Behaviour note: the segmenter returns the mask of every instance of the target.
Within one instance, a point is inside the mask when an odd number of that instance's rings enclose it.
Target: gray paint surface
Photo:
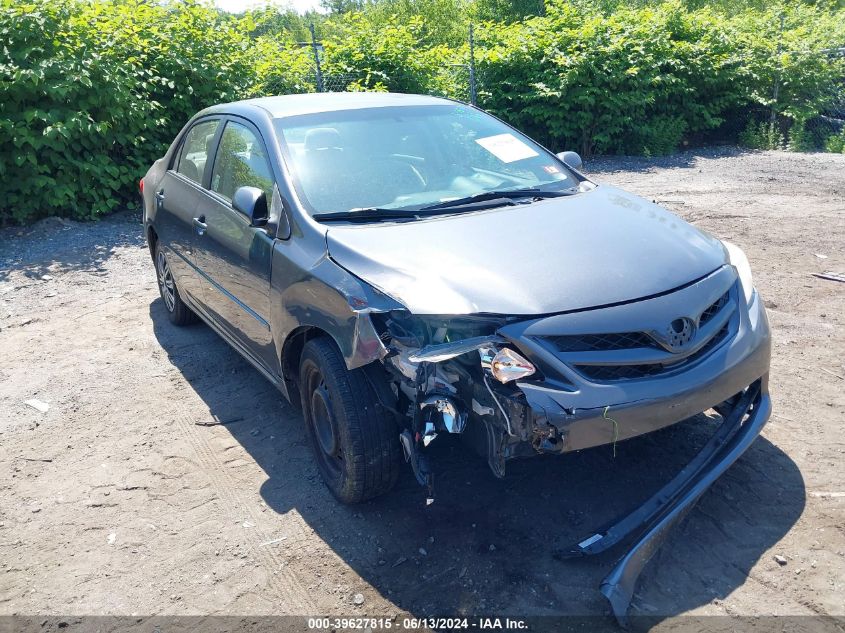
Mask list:
[[[329,254],[334,261],[418,314],[459,314],[488,313],[518,315],[550,314],[630,301],[669,291],[704,277],[726,263],[722,243],[657,205],[613,187],[600,186],[590,191],[567,197],[461,215],[431,218],[415,222],[354,226],[330,226],[327,236]]]

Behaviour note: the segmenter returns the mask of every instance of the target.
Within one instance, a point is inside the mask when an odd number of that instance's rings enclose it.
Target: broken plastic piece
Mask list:
[[[467,418],[466,414],[460,411],[458,407],[453,400],[447,397],[433,394],[420,403],[420,408],[424,410],[429,407],[433,407],[436,411],[440,413],[440,419],[443,429],[451,433],[462,433],[465,427]],[[426,428],[426,435],[428,435],[428,428]]]
[[[473,337],[457,341],[426,346],[409,356],[410,362],[431,362],[435,363],[444,361],[466,353],[471,352],[483,347],[498,343],[504,343],[505,339],[495,336],[489,336]]]
[[[480,416],[493,415],[494,411],[492,407],[487,406],[483,405],[473,398],[472,401],[472,408],[475,413]]]
[[[433,423],[429,421],[425,424],[425,429],[422,440],[423,441],[423,445],[427,447],[437,436],[437,432]]]
[[[23,403],[37,410],[42,413],[46,413],[51,406],[47,403],[37,399],[29,399]]]

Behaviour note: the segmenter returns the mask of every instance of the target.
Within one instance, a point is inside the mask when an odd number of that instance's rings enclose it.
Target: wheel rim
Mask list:
[[[332,410],[331,401],[331,395],[321,375],[315,370],[311,375],[310,385],[309,412],[310,423],[318,454],[318,458],[325,470],[334,477],[339,476],[343,466],[343,454],[338,437],[337,426]]]
[[[156,257],[156,265],[158,281],[160,292],[163,299],[169,312],[173,312],[175,305],[175,286],[171,272],[165,256],[163,252],[159,251]]]

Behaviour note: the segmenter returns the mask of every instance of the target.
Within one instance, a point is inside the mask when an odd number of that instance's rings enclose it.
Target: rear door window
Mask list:
[[[265,146],[257,134],[244,125],[229,121],[224,129],[213,167],[211,181],[211,189],[231,201],[236,190],[244,186],[254,186],[265,192],[268,201],[272,200],[273,192],[273,177]]]
[[[186,135],[176,168],[177,172],[201,185],[206,164],[212,149],[211,145],[220,122],[219,120],[211,120],[198,123],[192,127]]]

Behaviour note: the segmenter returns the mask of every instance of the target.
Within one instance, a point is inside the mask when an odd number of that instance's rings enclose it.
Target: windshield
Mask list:
[[[276,131],[291,169],[299,196],[312,214],[375,208],[382,210],[417,210],[431,205],[493,191],[525,189],[558,191],[575,187],[580,183],[559,159],[528,138],[483,112],[460,104],[386,107],[320,113],[276,119]]]

